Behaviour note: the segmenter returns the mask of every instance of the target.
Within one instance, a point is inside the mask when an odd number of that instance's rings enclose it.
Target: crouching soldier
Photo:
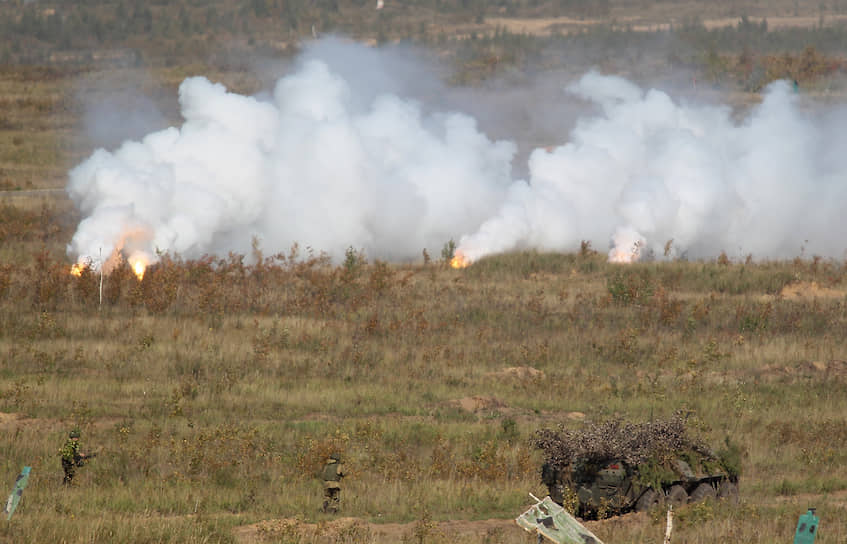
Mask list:
[[[80,432],[77,428],[69,432],[67,440],[59,452],[61,457],[61,462],[64,473],[63,485],[71,485],[75,473],[75,468],[83,466],[88,456],[80,451],[80,442],[79,444]]]
[[[322,511],[334,513],[338,512],[340,504],[340,481],[345,475],[341,462],[341,458],[339,454],[332,454],[328,458],[324,467],[322,476],[324,481],[324,499]]]

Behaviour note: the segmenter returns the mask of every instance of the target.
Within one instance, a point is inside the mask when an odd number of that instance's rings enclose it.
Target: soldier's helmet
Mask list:
[[[339,463],[341,462],[341,455],[338,453],[333,453],[329,455],[329,459]]]
[[[80,433],[79,429],[74,429],[69,432],[69,438],[80,438],[81,433]]]

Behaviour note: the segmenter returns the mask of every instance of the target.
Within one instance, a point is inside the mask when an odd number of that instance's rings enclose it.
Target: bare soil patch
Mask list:
[[[587,414],[578,411],[560,412],[555,413],[547,411],[530,412],[510,407],[504,402],[494,397],[481,395],[476,395],[447,401],[447,404],[453,408],[480,416],[494,412],[504,416],[512,417],[520,421],[538,424],[543,421],[556,420],[563,416],[574,421],[583,421]],[[491,373],[501,377],[518,375],[519,376],[534,376],[531,378],[524,378],[534,382],[539,373],[543,377],[543,372],[527,367],[506,368],[500,373]]]
[[[804,380],[812,380],[819,381],[836,380],[840,382],[847,382],[847,361],[841,360],[832,360],[828,361],[801,361],[794,365],[787,366],[769,365],[754,372],[753,376],[756,381],[762,383],[794,383]]]
[[[817,282],[795,282],[785,286],[782,290],[780,294],[782,298],[789,300],[798,300],[820,298],[842,298],[847,296],[847,291],[820,286]]]
[[[357,518],[345,517],[324,522],[310,523],[294,519],[266,520],[255,524],[239,527],[234,530],[235,541],[241,544],[250,544],[266,542],[276,542],[289,540],[307,543],[326,543],[366,541],[380,544],[402,542],[404,538],[415,542],[414,533],[421,530],[418,522],[404,523],[371,523]],[[482,539],[488,536],[493,536],[507,532],[522,533],[522,529],[511,519],[470,520],[454,520],[435,522],[427,528],[429,534],[443,537],[448,541],[477,536]]]
[[[589,27],[610,23],[606,19],[558,17],[520,18],[506,17],[491,17],[485,19],[484,27],[487,31],[501,28],[511,33],[539,36],[547,36],[558,33],[563,34],[580,31]],[[624,16],[615,18],[616,26],[638,32],[650,32],[670,29],[672,25],[679,25],[684,21],[684,17],[655,19],[649,16]],[[770,30],[790,28],[812,28],[818,26],[821,21],[820,16],[810,15],[799,15],[797,16],[748,16],[748,22],[759,25],[765,19]],[[740,17],[701,18],[702,23],[707,30],[737,25],[741,21]],[[823,22],[828,26],[843,24],[847,19],[847,15],[825,15]]]
[[[36,429],[40,432],[51,432],[59,430],[69,431],[73,426],[59,419],[51,418],[38,418],[28,417],[25,413],[15,412],[0,412],[0,432],[7,433],[9,432],[14,433],[19,431]],[[97,422],[95,426],[101,426],[101,422]]]
[[[0,412],[0,428],[5,430],[10,428],[20,420],[24,418],[23,414],[17,413],[10,413]]]
[[[542,371],[528,366],[521,366],[517,367],[508,367],[498,371],[488,373],[487,376],[501,379],[506,378],[512,378],[520,380],[540,380],[544,378],[546,374]]]
[[[405,541],[417,542],[416,534],[422,530],[419,522],[401,523],[372,523],[358,518],[344,517],[323,522],[311,523],[292,518],[265,520],[254,524],[238,527],[234,531],[235,540],[240,544],[255,544],[268,542],[295,541],[312,544],[366,541],[378,544],[394,544]],[[510,519],[454,520],[435,522],[425,530],[437,541],[455,542],[462,541],[499,542],[507,535],[523,536],[526,532]],[[647,514],[631,513],[599,521],[583,521],[584,526],[594,532],[599,526],[630,527],[644,523]]]
[[[449,404],[464,411],[474,413],[501,409],[507,406],[505,403],[493,397],[487,396],[471,396],[449,401]]]
[[[565,34],[570,30],[576,30],[602,23],[596,19],[578,19],[566,17],[534,18],[514,18],[496,17],[494,18],[486,18],[485,22],[487,26],[498,27],[506,30],[511,33],[537,35],[545,36],[557,32]]]

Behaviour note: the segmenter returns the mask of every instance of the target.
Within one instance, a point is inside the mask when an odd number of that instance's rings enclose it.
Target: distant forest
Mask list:
[[[723,8],[722,14],[740,13],[737,24],[710,30],[694,15],[672,27],[640,32],[611,18],[614,8],[630,7],[634,12],[650,4],[651,0],[403,0],[385,0],[383,9],[376,9],[376,0],[189,0],[178,2],[162,0],[79,0],[72,2],[0,0],[0,65],[40,65],[83,68],[95,65],[162,66],[198,63],[229,69],[251,55],[282,56],[294,54],[303,40],[331,33],[377,44],[411,42],[438,48],[456,60],[456,83],[472,84],[507,70],[530,70],[541,56],[548,68],[574,59],[554,53],[574,49],[584,52],[584,61],[595,63],[604,59],[628,59],[633,50],[657,52],[665,66],[687,68],[700,74],[703,79],[755,91],[774,79],[787,77],[806,84],[829,84],[844,72],[847,55],[847,26],[823,23],[809,28],[768,29],[767,19],[749,20],[739,2],[716,0],[708,4]],[[484,23],[494,17],[562,17],[605,21],[580,31],[542,36],[518,34]],[[847,9],[847,0],[829,2],[829,13]],[[663,0],[664,4],[685,6],[692,2]]]
[[[71,57],[51,54],[56,52],[91,51],[106,48],[131,48],[140,52],[143,58],[182,58],[201,55],[238,43],[250,48],[287,50],[301,39],[320,33],[336,33],[379,42],[402,40],[429,41],[443,38],[440,27],[446,24],[483,22],[486,16],[494,14],[509,16],[541,16],[606,17],[609,13],[609,0],[558,0],[554,2],[528,2],[473,0],[389,0],[384,8],[377,10],[376,0],[189,0],[178,2],[162,0],[82,0],[74,2],[0,1],[0,58],[3,62],[35,63]]]

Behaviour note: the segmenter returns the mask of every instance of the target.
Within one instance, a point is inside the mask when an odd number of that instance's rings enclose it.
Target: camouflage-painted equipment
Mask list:
[[[545,480],[553,500],[561,504],[569,504],[579,516],[587,518],[602,517],[624,513],[632,510],[645,511],[663,503],[672,504],[676,506],[701,501],[708,498],[726,498],[737,501],[738,494],[737,481],[733,481],[727,473],[718,468],[709,471],[693,470],[686,459],[674,458],[657,471],[654,464],[646,470],[642,467],[633,467],[617,459],[600,466],[592,464],[577,464],[568,472],[558,474],[558,478]]]
[[[619,421],[590,425],[580,431],[556,431],[542,430],[537,433],[535,445],[545,451],[546,459],[541,471],[542,481],[548,488],[552,500],[584,518],[600,518],[632,511],[644,511],[663,503],[677,506],[714,497],[738,501],[738,452],[727,443],[727,451],[718,455],[686,435],[682,416],[678,415],[669,420],[638,424],[625,424]]]
[[[22,497],[23,491],[27,484],[31,469],[29,466],[25,466],[17,478],[13,490],[9,497],[5,506],[4,511],[7,517],[7,521],[10,520]]]
[[[557,544],[603,544],[597,537],[583,526],[572,516],[548,496],[538,502],[533,506],[516,519],[516,523],[528,532],[534,532]]]
[[[95,453],[90,453],[85,455],[84,457],[80,456],[80,457],[76,459],[75,464],[76,462],[76,466],[81,467],[85,465],[88,461],[98,456],[98,453],[94,452]]]
[[[340,465],[336,462],[332,462],[325,465],[323,469],[322,477],[324,481],[332,481],[336,482],[341,480],[341,476],[339,473],[339,469]]]
[[[818,526],[819,524],[819,519],[815,514],[815,508],[809,508],[807,512],[799,517],[798,524],[795,533],[794,544],[814,544]]]

